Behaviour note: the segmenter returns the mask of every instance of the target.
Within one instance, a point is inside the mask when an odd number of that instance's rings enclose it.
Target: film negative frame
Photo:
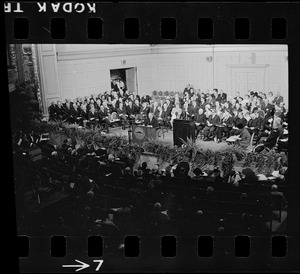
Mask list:
[[[50,250],[51,238],[30,238],[29,250],[29,257],[16,259],[21,272],[73,272],[77,268],[63,268],[62,265],[90,265],[81,272],[180,272],[237,271],[241,272],[258,271],[267,272],[274,271],[300,271],[300,244],[298,220],[298,201],[299,185],[297,181],[297,154],[298,142],[297,103],[300,97],[297,92],[300,85],[300,78],[298,74],[300,56],[299,19],[300,3],[216,3],[161,3],[153,2],[131,3],[115,2],[109,3],[91,2],[91,8],[84,4],[85,11],[81,12],[75,11],[73,4],[73,12],[66,12],[61,8],[55,13],[48,3],[42,7],[33,2],[11,2],[11,7],[5,11],[5,28],[6,44],[30,43],[34,44],[43,43],[54,43],[121,44],[287,44],[289,59],[289,97],[291,116],[291,135],[289,147],[289,199],[287,231],[287,235],[283,235],[288,245],[286,256],[278,257],[272,255],[272,237],[251,237],[251,252],[247,258],[236,257],[234,251],[234,237],[214,237],[214,251],[211,257],[200,257],[197,253],[197,239],[186,237],[176,237],[176,256],[168,258],[161,255],[160,238],[140,238],[140,255],[136,258],[127,257],[122,254],[103,254],[103,256],[91,258],[86,252],[87,238],[68,238],[65,257],[52,257]],[[88,39],[87,34],[87,20],[93,17],[102,19],[103,25],[101,39]],[[210,18],[213,22],[213,32],[211,39],[200,39],[198,35],[198,18]],[[128,18],[139,18],[138,39],[125,39],[124,20]],[[55,32],[50,27],[52,18],[64,18],[66,27],[65,38],[59,39],[53,39],[50,34]],[[29,28],[28,37],[22,37],[22,28],[20,39],[13,37],[21,32],[14,29],[14,21],[18,18],[26,18]],[[286,28],[280,31],[278,37],[276,30],[272,32],[272,21],[275,17],[286,21]],[[161,30],[161,22],[163,18],[176,18],[170,24],[171,31]],[[235,27],[236,18],[249,18],[248,24]],[[231,252],[226,254],[218,252],[225,244]],[[237,39],[234,35],[242,35],[249,30],[248,38]],[[127,36],[137,37],[129,31]],[[63,37],[60,30],[55,35]],[[170,239],[169,245],[174,244],[174,240]],[[165,32],[167,39],[162,38]]]

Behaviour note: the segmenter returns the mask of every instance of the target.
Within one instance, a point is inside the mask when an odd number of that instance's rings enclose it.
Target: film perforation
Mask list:
[[[66,249],[67,241],[66,236],[60,235],[56,235],[58,236],[52,236],[50,242],[51,240],[50,247],[50,253],[52,257],[64,257],[66,254]]]
[[[273,237],[272,235],[271,242],[272,247],[271,249],[271,253],[273,257],[282,258],[287,256],[287,246],[288,244],[287,237],[282,235],[274,235]]]
[[[168,40],[175,39],[177,35],[177,23],[176,18],[170,17],[166,18],[162,18],[161,21],[161,37],[164,39]]]
[[[244,257],[249,257],[251,250],[251,239],[249,236],[243,235],[239,235],[235,237],[235,256],[237,257],[241,257],[246,258]]]
[[[139,22],[139,18],[125,18],[124,21],[124,35],[126,39],[138,39],[139,37],[139,30],[140,26]]]
[[[212,257],[214,252],[214,240],[213,236],[207,235],[202,235],[204,236],[200,236],[199,235],[197,244],[198,248],[198,256],[203,257]]]
[[[20,17],[14,19],[14,36],[16,39],[25,40],[29,38],[29,33],[30,35],[29,28],[29,20],[28,18]]]
[[[140,240],[139,236],[135,236],[131,235],[129,236],[125,236],[124,241],[124,255],[127,257],[138,257],[140,254]]]
[[[91,257],[101,257],[103,254],[103,238],[102,236],[94,235],[88,237],[87,246],[88,256]]]
[[[250,22],[249,18],[237,18],[236,17],[234,26],[235,30],[235,38],[238,39],[249,39],[250,37],[251,30],[250,27]]]
[[[54,18],[51,18],[50,27],[51,36],[53,39],[57,39],[59,40],[64,39],[66,38],[67,28],[66,19],[62,17],[58,17]]]
[[[197,27],[198,33],[198,38],[203,39],[212,39],[214,35],[214,30],[213,32],[214,26],[214,22],[212,18],[199,18],[198,21],[198,29]]]
[[[176,236],[170,235],[166,235],[161,237],[161,255],[164,257],[175,257],[177,252],[177,240]]]
[[[88,18],[87,23],[87,37],[90,39],[101,39],[103,35],[103,22],[102,18],[98,17],[100,18],[91,17],[93,18]]]
[[[287,33],[287,19],[285,18],[272,18],[271,23],[271,35],[273,39],[286,39]]]

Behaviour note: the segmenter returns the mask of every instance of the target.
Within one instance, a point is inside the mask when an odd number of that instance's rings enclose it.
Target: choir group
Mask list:
[[[273,131],[280,131],[275,138],[276,139],[284,126],[287,125],[287,120],[288,112],[285,106],[284,99],[279,93],[275,95],[271,92],[267,93],[250,91],[242,96],[238,91],[235,97],[229,100],[226,93],[220,92],[215,88],[212,93],[208,92],[195,91],[189,83],[183,92],[170,92],[171,96],[162,97],[158,96],[158,92],[153,92],[152,96],[148,95],[139,96],[128,91],[125,86],[115,85],[110,92],[105,92],[102,94],[71,100],[52,102],[49,108],[49,120],[64,120],[69,123],[76,123],[82,126],[94,128],[97,126],[104,128],[108,133],[110,128],[117,121],[122,124],[123,129],[128,125],[133,123],[142,124],[155,127],[164,126],[172,129],[174,119],[179,119],[194,120],[196,128],[196,138],[199,134],[205,140],[214,140],[219,143],[225,138],[240,134],[245,135],[247,140],[249,135],[255,134],[258,140],[272,135]]]

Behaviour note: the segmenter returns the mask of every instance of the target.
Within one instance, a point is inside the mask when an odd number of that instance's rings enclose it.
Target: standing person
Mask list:
[[[197,139],[198,136],[201,130],[203,130],[206,124],[206,121],[207,119],[204,113],[204,111],[201,107],[200,109],[199,107],[197,115],[196,113],[194,119],[195,120],[196,130],[196,134],[195,138]]]
[[[179,103],[177,103],[175,107],[172,109],[171,114],[171,121],[170,119],[171,128],[173,128],[173,121],[174,119],[178,119],[180,118],[182,114],[182,110],[179,105]],[[166,109],[166,115],[168,115],[168,109]],[[168,107],[164,105],[164,108],[166,108]]]
[[[48,108],[49,117],[49,121],[53,121],[57,119],[56,106],[56,101],[52,101],[50,106]]]
[[[185,102],[183,106],[182,113],[180,117],[180,119],[188,120],[190,117],[189,109],[189,105],[188,102]]]

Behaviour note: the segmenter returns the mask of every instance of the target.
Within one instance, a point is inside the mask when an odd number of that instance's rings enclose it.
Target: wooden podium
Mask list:
[[[195,123],[193,122],[195,121],[174,119],[173,122],[173,144],[179,146],[183,145],[182,144],[181,138],[185,141],[187,141],[187,138],[192,139],[193,142],[195,142]]]
[[[147,138],[150,139],[156,139],[156,128],[144,126],[137,125],[133,125],[132,128],[132,141],[135,143],[141,144],[141,143],[145,142]]]

